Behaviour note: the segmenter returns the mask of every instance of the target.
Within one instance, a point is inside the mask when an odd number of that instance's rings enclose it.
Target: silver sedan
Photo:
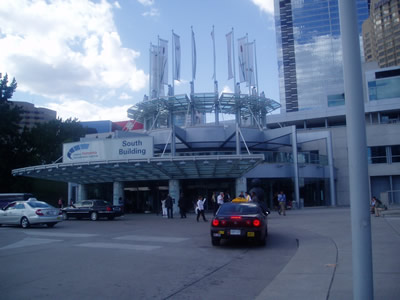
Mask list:
[[[19,225],[23,228],[27,228],[34,224],[45,224],[49,227],[53,227],[57,223],[62,221],[62,215],[60,209],[54,207],[46,203],[47,202],[38,201],[34,198],[30,198],[29,200],[25,201],[19,201],[13,202],[8,205],[0,210],[0,225]]]

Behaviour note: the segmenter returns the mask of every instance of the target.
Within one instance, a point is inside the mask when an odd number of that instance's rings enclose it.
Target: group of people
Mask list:
[[[196,202],[194,204],[197,222],[202,217],[203,221],[207,222],[205,215],[205,208],[207,200],[204,196],[199,195]],[[232,201],[231,200],[229,193],[220,192],[217,197],[215,191],[211,198],[213,205],[215,215],[220,206],[226,202]],[[165,199],[161,200],[162,206],[162,215],[167,218],[173,218],[173,204],[175,200],[171,198],[169,193]],[[243,191],[239,194],[238,198],[242,198],[249,202],[256,202],[260,204],[265,210],[269,211],[264,202],[259,200],[257,193],[253,192],[243,192]],[[286,196],[282,190],[276,197],[279,204],[279,208],[278,212],[280,216],[281,215],[286,216]],[[178,205],[180,212],[180,218],[187,218],[187,202],[182,192],[178,201]]]

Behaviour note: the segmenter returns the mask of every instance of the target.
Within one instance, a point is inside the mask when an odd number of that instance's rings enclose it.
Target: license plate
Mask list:
[[[226,232],[223,231],[219,231],[217,232],[222,235]]]
[[[241,233],[241,231],[239,230],[230,230],[230,234],[233,235],[240,235]]]
[[[247,237],[255,237],[255,233],[253,232],[247,232]]]

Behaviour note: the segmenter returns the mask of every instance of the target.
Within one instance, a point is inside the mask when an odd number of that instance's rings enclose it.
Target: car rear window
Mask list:
[[[33,208],[50,208],[53,207],[48,204],[44,202],[40,202],[37,201],[33,202],[27,202],[28,205]]]
[[[253,204],[247,204],[241,203],[243,204],[233,203],[226,203],[219,208],[218,214],[228,215],[239,214],[245,215],[250,214],[255,214],[260,213],[260,210],[258,206]]]
[[[105,206],[110,205],[110,203],[106,201],[102,200],[96,200],[95,203],[97,206]]]

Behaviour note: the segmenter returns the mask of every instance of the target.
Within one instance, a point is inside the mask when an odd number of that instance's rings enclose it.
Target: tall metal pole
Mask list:
[[[175,72],[175,51],[174,32],[172,29],[172,38],[171,47],[172,65],[172,94],[175,95],[174,88],[174,84],[175,78],[174,80]]]
[[[152,62],[152,54],[153,52],[152,47],[152,43],[150,43],[149,58],[149,99],[152,99],[152,93],[151,95],[152,85],[152,67],[153,69]]]
[[[364,300],[373,299],[373,280],[372,257],[371,232],[371,224],[369,206],[369,193],[365,115],[364,109],[362,75],[360,49],[356,10],[356,0],[339,0],[340,27],[342,34],[343,61],[344,73],[348,150],[351,214],[352,238],[353,290],[353,299],[360,300]]]

